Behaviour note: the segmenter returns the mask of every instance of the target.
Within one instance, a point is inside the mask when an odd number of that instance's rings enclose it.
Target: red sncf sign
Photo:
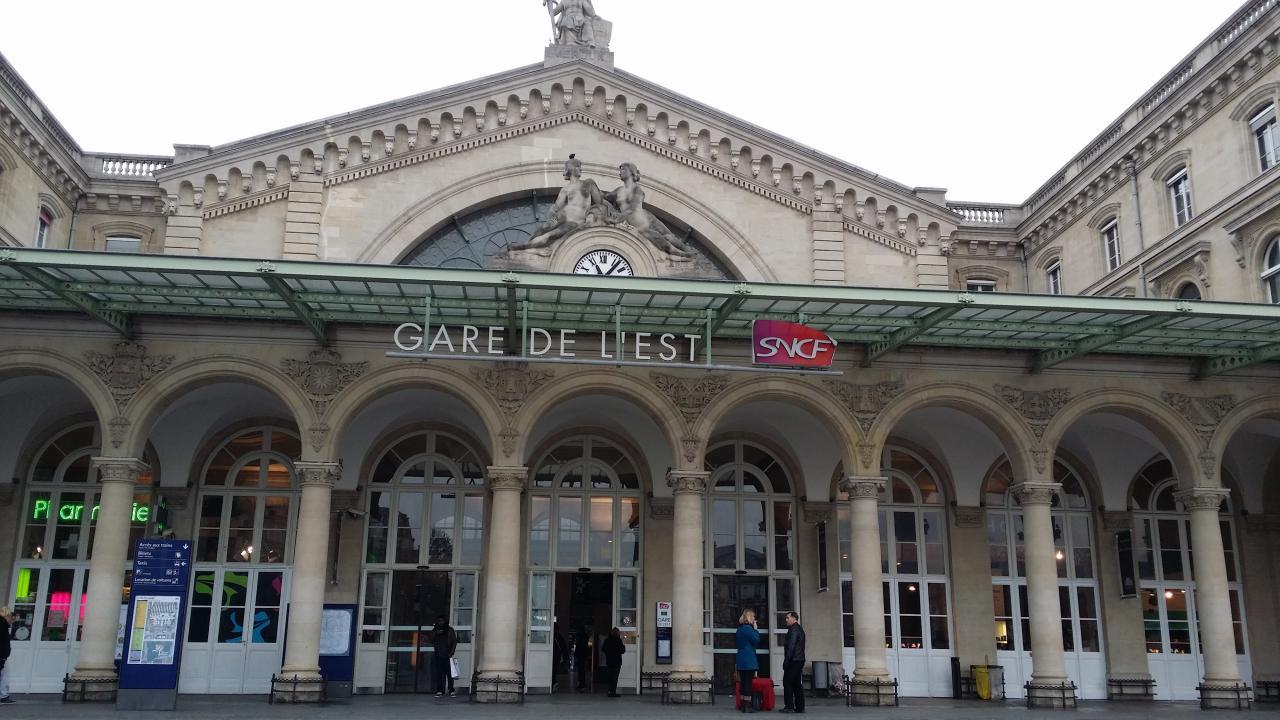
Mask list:
[[[824,333],[802,324],[776,320],[753,320],[753,327],[752,364],[809,368],[830,368],[834,358],[837,342]]]

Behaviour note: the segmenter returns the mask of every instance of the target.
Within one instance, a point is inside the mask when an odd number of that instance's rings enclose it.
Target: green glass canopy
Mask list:
[[[733,282],[653,278],[625,278],[311,262],[0,248],[0,312],[85,313],[129,337],[136,318],[155,316],[301,322],[323,345],[329,325],[421,322],[428,307],[432,323],[504,326],[514,330],[527,325],[579,330],[695,334],[717,339],[750,338],[753,319],[781,319],[803,322],[846,344],[864,345],[863,366],[905,346],[1029,351],[1029,367],[1036,372],[1081,355],[1099,353],[1180,358],[1195,361],[1200,375],[1209,375],[1280,357],[1280,306],[1240,303]]]

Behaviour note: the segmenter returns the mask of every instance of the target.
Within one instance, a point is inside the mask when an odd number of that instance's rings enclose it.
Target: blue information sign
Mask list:
[[[132,699],[147,698],[147,705],[154,708],[161,696],[176,699],[176,695],[192,557],[192,542],[188,540],[160,539],[139,539],[135,546],[132,581],[120,668],[120,693],[118,705],[123,706]],[[127,692],[133,690],[153,691],[142,696]],[[155,694],[156,689],[171,692]]]

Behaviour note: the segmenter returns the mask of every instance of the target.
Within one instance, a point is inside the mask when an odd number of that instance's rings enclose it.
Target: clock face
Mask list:
[[[608,250],[596,250],[585,255],[578,261],[574,268],[574,274],[632,277],[634,272],[628,261],[618,253]]]

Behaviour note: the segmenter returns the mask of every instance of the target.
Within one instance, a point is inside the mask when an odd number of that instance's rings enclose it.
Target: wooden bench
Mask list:
[[[1153,700],[1156,682],[1151,676],[1140,675],[1111,675],[1107,677],[1107,700]]]

